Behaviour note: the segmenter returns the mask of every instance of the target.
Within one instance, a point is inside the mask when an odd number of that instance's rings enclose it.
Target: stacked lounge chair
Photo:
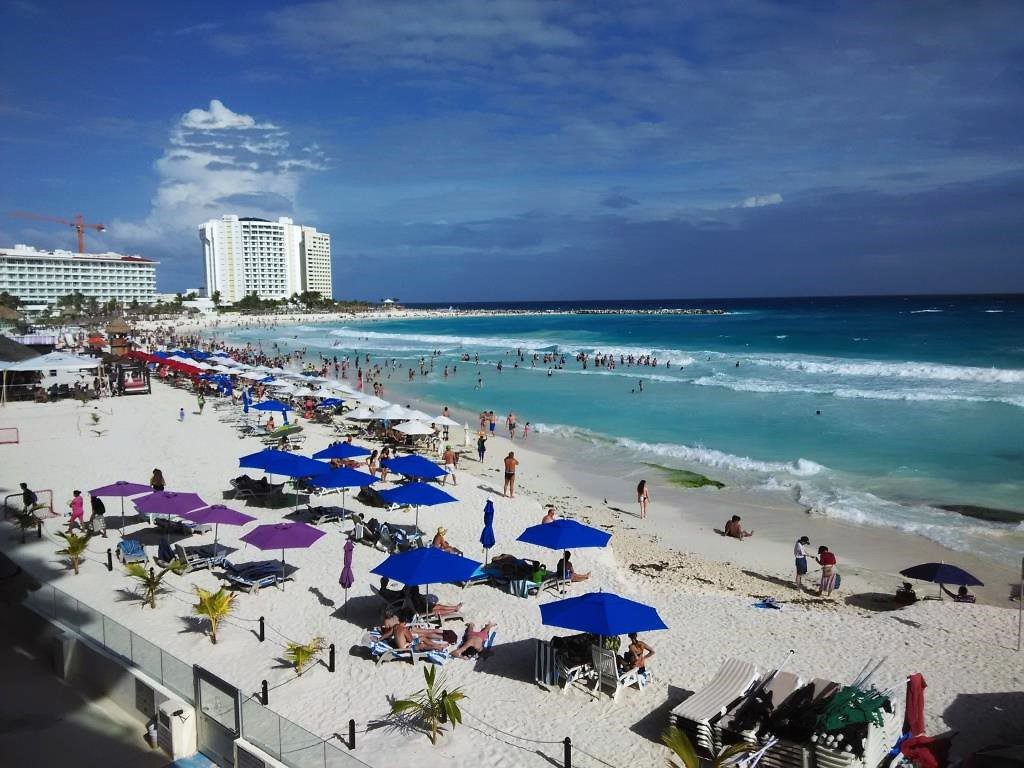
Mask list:
[[[798,676],[792,673],[778,670],[770,674],[712,727],[716,751],[728,745],[744,742],[756,747],[764,746],[766,739],[761,737],[767,734],[767,728],[771,714],[776,707],[784,703],[800,687],[802,682]]]
[[[777,704],[773,712],[769,726],[770,733],[779,740],[763,756],[760,764],[766,768],[811,768],[814,764],[814,744],[810,741],[818,714],[822,711],[824,704],[840,687],[837,683],[816,677],[812,682],[795,691],[788,699]]]
[[[875,694],[887,700],[887,705],[879,710],[881,724],[869,722],[853,736],[848,728],[840,731],[821,729],[815,734],[814,755],[816,768],[876,768],[896,743],[901,735],[903,706],[891,693],[880,693],[868,688],[868,694]],[[836,696],[847,693],[848,688],[843,688]],[[859,742],[851,744],[851,738]]]
[[[717,751],[713,725],[748,692],[760,677],[759,671],[755,665],[735,659],[729,659],[723,663],[714,677],[703,689],[695,693],[670,712],[670,725],[675,725],[687,735],[699,754],[707,758],[713,758]]]

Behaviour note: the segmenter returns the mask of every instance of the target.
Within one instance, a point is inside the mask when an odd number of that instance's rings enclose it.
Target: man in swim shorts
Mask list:
[[[514,497],[514,486],[516,471],[519,462],[514,456],[514,452],[510,451],[504,461],[504,481],[503,496]]]

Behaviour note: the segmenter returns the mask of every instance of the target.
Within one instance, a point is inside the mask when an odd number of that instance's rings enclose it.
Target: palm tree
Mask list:
[[[170,561],[158,574],[154,569],[148,569],[139,563],[130,563],[125,566],[126,573],[139,581],[144,593],[143,608],[147,603],[155,610],[156,596],[161,590],[161,581],[169,571],[179,575],[185,572],[187,564],[176,558]]]
[[[436,744],[440,723],[450,722],[453,728],[461,722],[461,712],[457,703],[467,697],[459,688],[449,692],[444,688],[445,680],[443,673],[438,679],[435,666],[424,667],[426,688],[417,692],[409,699],[393,701],[391,711],[393,715],[408,712],[422,721],[426,721],[431,726],[430,739],[432,744]]]
[[[318,654],[323,650],[325,640],[321,637],[315,637],[310,642],[305,644],[291,642],[287,643],[285,655],[294,665],[297,675],[301,675],[306,665]]]
[[[667,765],[671,768],[700,768],[701,761],[687,735],[677,727],[673,725],[668,727],[661,735],[662,742],[682,761],[678,764],[672,760],[667,760]],[[722,768],[737,757],[755,751],[753,745],[742,743],[726,747],[715,757],[711,764],[711,768]]]
[[[194,586],[199,602],[193,608],[193,614],[204,617],[210,622],[210,636],[212,644],[216,644],[216,633],[219,622],[232,612],[237,595],[226,590],[222,587],[216,592],[208,591],[198,586]]]
[[[79,574],[79,564],[86,550],[88,542],[93,534],[92,530],[80,535],[69,532],[59,532],[56,534],[66,541],[66,547],[56,553],[67,556],[71,563],[75,574]]]
[[[16,523],[21,531],[21,543],[25,544],[27,532],[37,530],[40,521],[32,511],[22,512],[17,514]]]

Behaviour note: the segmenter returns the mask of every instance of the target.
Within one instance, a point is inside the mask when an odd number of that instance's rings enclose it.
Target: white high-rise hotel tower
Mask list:
[[[252,293],[264,299],[281,299],[307,291],[316,291],[326,298],[332,298],[330,235],[307,226],[296,225],[290,218],[282,217],[275,221],[226,215],[199,225],[199,234],[204,253],[207,296],[219,292],[222,302],[233,303]]]

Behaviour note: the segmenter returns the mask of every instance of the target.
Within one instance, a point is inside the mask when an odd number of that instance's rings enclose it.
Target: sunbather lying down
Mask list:
[[[388,614],[381,626],[381,640],[390,643],[396,648],[401,650],[415,646],[416,650],[444,650],[457,638],[453,631],[422,627],[411,627],[401,620],[394,614]]]
[[[424,596],[420,591],[419,586],[408,586],[404,588],[406,596],[415,611],[420,614],[432,614],[440,616],[461,611],[462,603],[454,605],[440,603],[432,596]]]
[[[481,653],[484,649],[484,644],[492,630],[496,628],[497,624],[489,622],[480,629],[475,629],[474,623],[468,623],[463,642],[451,655],[455,657],[473,656]]]

